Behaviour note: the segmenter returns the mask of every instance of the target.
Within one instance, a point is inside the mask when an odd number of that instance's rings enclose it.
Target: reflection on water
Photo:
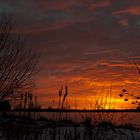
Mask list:
[[[61,120],[71,120],[75,122],[82,122],[87,118],[91,118],[93,123],[95,123],[101,121],[110,121],[114,123],[119,125],[120,124],[124,124],[129,123],[134,125],[139,128],[140,128],[140,112],[61,112]],[[44,118],[50,120],[59,120],[59,118],[60,112],[28,112],[10,112],[8,113],[17,116],[24,116],[28,117],[29,116],[33,118],[34,119]]]
[[[93,123],[95,121],[94,118],[97,120],[103,119],[101,120],[107,120],[112,119],[112,121],[118,124],[130,123],[135,125],[140,126],[140,112],[87,112],[89,113],[85,112],[63,112],[62,115],[61,119],[71,119],[71,120],[79,122],[84,120],[88,117],[92,118]],[[57,112],[42,112],[38,115],[40,116],[48,119],[57,119],[57,116],[60,114]]]

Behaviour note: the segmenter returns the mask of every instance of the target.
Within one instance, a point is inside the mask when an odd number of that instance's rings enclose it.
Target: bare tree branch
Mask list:
[[[25,40],[20,37],[22,36],[18,35],[14,35],[12,32],[12,25],[11,21],[9,17],[5,15],[3,15],[0,21],[0,101],[4,100],[7,97],[12,95],[14,90],[14,94],[18,91],[24,88],[28,88],[30,84],[31,86],[32,81],[33,80],[31,80],[36,71],[38,61],[39,57],[39,54],[35,53],[31,48],[25,46]]]

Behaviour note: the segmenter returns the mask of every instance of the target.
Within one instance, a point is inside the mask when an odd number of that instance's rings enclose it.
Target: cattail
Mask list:
[[[66,95],[68,95],[68,88],[66,84]]]
[[[59,97],[61,97],[63,89],[63,85],[59,91]]]
[[[59,115],[59,121],[61,117],[61,111],[63,108],[64,102],[68,94],[68,89],[67,84],[65,88],[66,91],[63,98],[61,108]],[[62,88],[61,87],[61,89],[62,89]]]
[[[61,92],[59,88],[59,98],[61,96]]]
[[[64,102],[68,94],[68,88],[66,84],[65,90],[66,88],[66,93],[64,95],[63,102]]]

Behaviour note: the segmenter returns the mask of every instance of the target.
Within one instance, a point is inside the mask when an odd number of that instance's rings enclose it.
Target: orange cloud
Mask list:
[[[118,94],[120,94],[122,89],[124,88],[128,89],[128,91],[135,93],[137,96],[139,89],[139,83],[136,78],[137,76],[135,73],[131,74],[132,73],[127,73],[128,78],[126,75],[122,73],[122,71],[116,73],[111,70],[107,70],[108,73],[105,72],[104,74],[97,71],[95,72],[91,71],[93,72],[88,71],[84,73],[80,73],[75,75],[69,75],[67,72],[67,75],[60,75],[53,77],[54,76],[46,77],[39,77],[38,82],[38,89],[36,89],[36,93],[39,97],[40,102],[42,102],[43,107],[46,107],[51,105],[53,107],[57,107],[58,95],[58,91],[61,86],[66,86],[64,85],[68,84],[68,98],[69,104],[73,109],[74,107],[74,100],[76,96],[77,102],[77,107],[81,109],[85,108],[85,102],[86,98],[85,97],[92,99],[95,105],[95,103],[96,99],[99,95],[102,89],[102,91],[104,95],[104,99],[112,84],[112,90],[111,97],[113,101],[115,96],[116,96],[115,103],[115,108],[120,109],[127,108],[131,108],[135,107],[131,105],[131,102],[124,102],[123,98],[119,98]],[[72,70],[74,70],[75,65],[73,64],[59,65],[55,64],[57,65],[52,65],[54,69],[58,68],[68,72]],[[129,64],[113,64],[105,63],[104,61],[100,64],[106,64],[111,68],[116,66],[125,67],[126,65],[126,69],[130,69],[131,70],[133,66]],[[55,100],[55,104],[51,104],[53,99]],[[108,108],[108,105],[106,105],[106,108]],[[105,89],[103,91],[102,88],[103,88]],[[105,102],[105,100],[102,101]]]
[[[139,17],[140,13],[140,7],[138,6],[134,6],[136,7],[130,7],[126,9],[114,12],[114,14],[125,14],[126,13],[127,14],[138,15]]]
[[[95,1],[90,1],[89,4],[89,10],[92,11],[98,9],[96,8],[101,8],[106,7],[111,5],[111,4],[110,0],[101,0],[103,1],[93,2]]]

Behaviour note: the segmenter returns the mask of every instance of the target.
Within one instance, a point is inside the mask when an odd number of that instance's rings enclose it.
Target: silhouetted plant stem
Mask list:
[[[63,106],[66,98],[68,94],[68,89],[67,84],[65,88],[65,93],[63,98],[61,107],[59,115],[59,120],[61,120],[61,117],[62,109],[64,109]]]
[[[75,124],[76,122],[77,115],[76,117],[77,104],[76,97],[75,98]]]

